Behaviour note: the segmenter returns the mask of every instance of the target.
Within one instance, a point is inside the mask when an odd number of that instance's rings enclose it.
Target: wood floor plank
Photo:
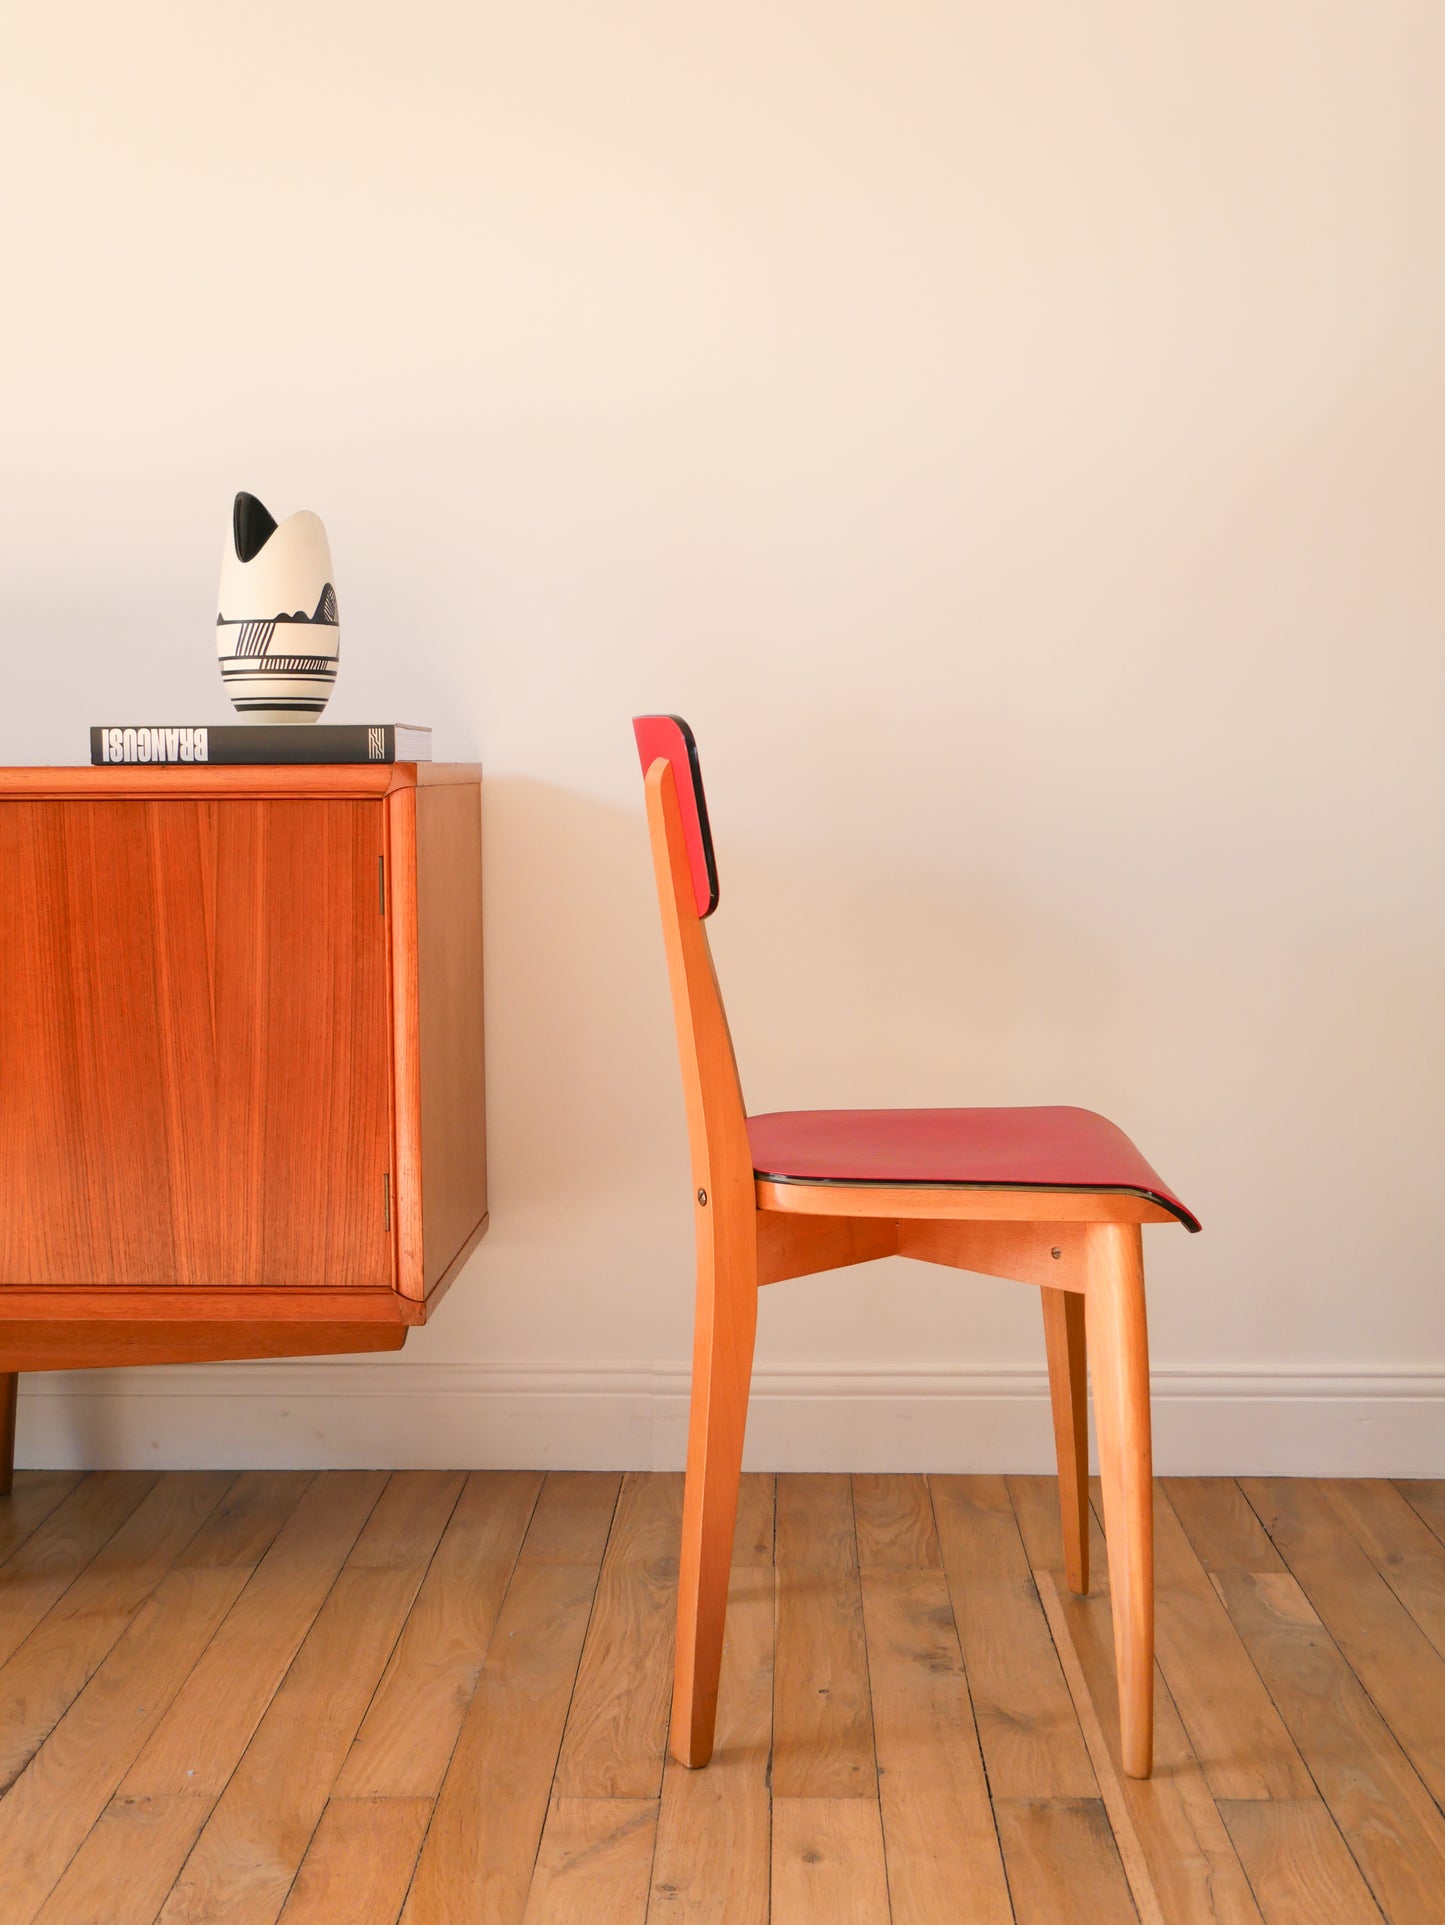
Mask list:
[[[1154,1538],[1156,1569],[1156,1648],[1160,1667],[1210,1789],[1215,1799],[1311,1799],[1315,1787],[1268,1693],[1163,1490],[1156,1482],[1154,1497]],[[1095,1515],[1101,1514],[1103,1500],[1095,1487]]]
[[[1438,1804],[1445,1801],[1445,1662],[1356,1541],[1322,1487],[1310,1480],[1297,1478],[1241,1479],[1241,1486],[1312,1606]]]
[[[332,1799],[326,1806],[280,1916],[280,1925],[383,1925],[394,1925],[405,1897],[432,1809],[431,1798]]]
[[[887,1881],[879,1807],[871,1797],[809,1798],[775,1797],[773,1812],[772,1878],[773,1919],[781,1925],[786,1921],[827,1921],[827,1925],[878,1925],[889,1918]]]
[[[196,1802],[183,1796],[129,1798],[118,1794],[106,1807],[37,1916],[37,1925],[77,1925],[94,1920],[107,1925],[151,1925],[191,1850],[197,1833]]]
[[[162,1477],[67,1588],[0,1670],[0,1788],[9,1786],[127,1628],[138,1611],[236,1481],[233,1473],[169,1472]]]
[[[774,1559],[775,1503],[775,1476],[771,1473],[745,1473],[740,1480],[738,1512],[734,1542],[733,1565],[747,1567],[772,1566]]]
[[[1012,1914],[976,1728],[943,1570],[876,1567],[863,1571],[862,1584],[871,1697],[880,1782],[880,1800],[893,1925],[950,1925],[962,1916],[975,1925],[1010,1925]]]
[[[1207,1477],[1172,1477],[1161,1480],[1167,1497],[1206,1572],[1283,1573],[1287,1566],[1234,1479]]]
[[[923,1474],[856,1473],[852,1476],[859,1568],[941,1569],[941,1557],[927,1478]]]
[[[543,1482],[541,1472],[472,1472],[453,1514],[391,1660],[338,1779],[336,1797],[353,1799],[435,1798],[441,1784]]]
[[[319,1476],[307,1491],[125,1779],[120,1792],[129,1799],[159,1799],[183,1793],[192,1801],[197,1835],[214,1800],[220,1796],[385,1487],[385,1472],[339,1471]]]
[[[878,1796],[850,1479],[843,1474],[787,1474],[777,1480],[775,1555],[777,1614],[774,1690],[772,1789],[774,1798],[828,1799]]]
[[[80,1483],[83,1472],[62,1470],[23,1470],[14,1473],[13,1489],[7,1500],[0,1504],[0,1565],[10,1558],[13,1553]]]
[[[154,1474],[133,1472],[92,1472],[13,1553],[5,1565],[0,1590],[0,1665],[4,1664],[63,1594],[156,1486]]]
[[[1394,1480],[1396,1488],[1440,1540],[1445,1544],[1445,1479],[1414,1479],[1410,1480]]]
[[[543,1488],[443,1783],[403,1915],[405,1925],[512,1925],[523,1916],[566,1718],[620,1479],[606,1474],[551,1474]],[[567,1564],[557,1554],[569,1546],[586,1560]]]
[[[525,1925],[624,1925],[644,1925],[658,1813],[656,1799],[555,1797],[550,1804],[524,1915]]]
[[[705,1770],[691,1771],[669,1756],[665,1765],[648,1916],[651,1925],[768,1925],[771,1845],[769,1780],[773,1702],[774,1592],[771,1566],[736,1565],[731,1577],[713,1759]]]
[[[29,1925],[103,1811],[132,1760],[169,1705],[296,1502],[297,1488],[308,1480],[293,1473],[247,1473],[237,1481],[230,1506],[204,1525],[186,1561],[178,1563],[156,1584],[0,1804],[0,1882],[8,1925]]]
[[[1306,1764],[1380,1906],[1393,1925],[1438,1925],[1440,1892],[1445,1889],[1445,1820],[1291,1574],[1222,1571],[1212,1577]]]
[[[1009,1870],[1010,1889],[1017,1925],[1136,1925],[1137,1916],[1103,1804],[1099,1799],[1000,1799],[995,1806],[999,1835]]]
[[[604,1553],[622,1480],[614,1473],[552,1471],[547,1474],[518,1559],[521,1564],[599,1565]]]
[[[683,1487],[681,1474],[631,1473],[624,1477],[607,1545],[557,1769],[556,1795],[562,1798],[655,1800],[660,1793],[670,1702]]]
[[[1367,1556],[1437,1651],[1445,1656],[1445,1546],[1396,1487],[1386,1480],[1366,1479],[1323,1479],[1319,1487]]]
[[[1068,1595],[1053,1572],[1039,1572],[1040,1587],[1140,1919],[1148,1925],[1237,1925],[1260,1920],[1247,1880],[1164,1680],[1156,1674],[1154,1774],[1147,1782],[1128,1778],[1121,1770],[1112,1620],[1101,1573],[1094,1574],[1095,1591],[1083,1598]]]
[[[995,1799],[1096,1798],[1098,1787],[1037,1593],[1006,1481],[1000,1477],[935,1475],[930,1481],[944,1564],[982,1749]]]
[[[288,1893],[368,1703],[378,1683],[464,1482],[461,1473],[400,1472],[393,1474],[205,1826],[160,1916],[166,1925],[200,1925],[220,1917],[235,1925],[272,1925]]]
[[[1031,1570],[1049,1570],[1064,1584],[1065,1564],[1057,1477],[1050,1475],[1009,1475],[1005,1481]],[[1102,1574],[1106,1560],[1106,1547],[1098,1516],[1091,1512],[1088,1521],[1090,1540],[1090,1570]]]
[[[1267,1925],[1381,1925],[1381,1915],[1358,1868],[1325,1805],[1317,1798],[1301,1800],[1222,1801],[1220,1808]]]
[[[0,1917],[5,1925],[276,1925],[393,1925],[648,1920],[650,1925],[914,1925],[1228,1921],[1228,1925],[1438,1925],[1445,1882],[1445,1820],[1427,1781],[1445,1770],[1445,1484],[1372,1480],[1168,1480],[1155,1492],[1159,1667],[1156,1776],[1141,1784],[1119,1773],[1107,1561],[1094,1515],[1095,1594],[1066,1595],[1054,1479],[750,1476],[742,1483],[714,1759],[702,1773],[666,1761],[658,1797],[632,1794],[630,1772],[657,1789],[667,1703],[680,1479],[589,1473],[284,1473],[23,1475],[0,1519],[0,1622],[23,1627],[0,1671],[0,1749],[28,1729],[31,1749],[0,1806]],[[1066,1700],[1057,1752],[1048,1732],[1049,1673]],[[815,1770],[839,1792],[786,1789]],[[1084,1793],[1037,1787],[1072,1770]]]

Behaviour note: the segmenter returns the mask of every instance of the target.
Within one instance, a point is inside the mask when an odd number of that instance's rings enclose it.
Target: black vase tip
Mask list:
[[[247,563],[258,554],[278,525],[275,519],[257,497],[243,491],[236,494],[233,515],[233,535],[236,554],[240,563]]]

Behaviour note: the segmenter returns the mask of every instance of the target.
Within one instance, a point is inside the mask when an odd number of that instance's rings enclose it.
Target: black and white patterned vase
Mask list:
[[[336,677],[339,648],[339,621],[329,544],[321,519],[309,510],[294,513],[279,524],[257,498],[242,491],[235,498],[232,526],[222,555],[216,640],[222,678],[235,709],[248,720],[276,724],[314,722],[323,710]]]

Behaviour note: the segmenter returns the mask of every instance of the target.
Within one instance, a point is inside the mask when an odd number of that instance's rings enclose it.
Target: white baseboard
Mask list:
[[[24,1376],[21,1387],[17,1463],[55,1467],[460,1467],[680,1468],[685,1451],[688,1377],[675,1366],[534,1367],[397,1359],[266,1362]],[[745,1462],[752,1469],[1025,1472],[1053,1470],[1046,1376],[1037,1370],[948,1373],[921,1369],[785,1371],[760,1368],[754,1379]],[[1153,1375],[1155,1463],[1160,1474],[1445,1476],[1445,1372],[1232,1373],[1158,1370]]]

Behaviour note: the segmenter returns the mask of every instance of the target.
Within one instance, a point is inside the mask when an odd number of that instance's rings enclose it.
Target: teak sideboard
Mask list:
[[[480,768],[458,765],[0,769],[0,1490],[10,1488],[17,1372],[396,1349],[439,1300],[487,1228],[483,1050]]]

